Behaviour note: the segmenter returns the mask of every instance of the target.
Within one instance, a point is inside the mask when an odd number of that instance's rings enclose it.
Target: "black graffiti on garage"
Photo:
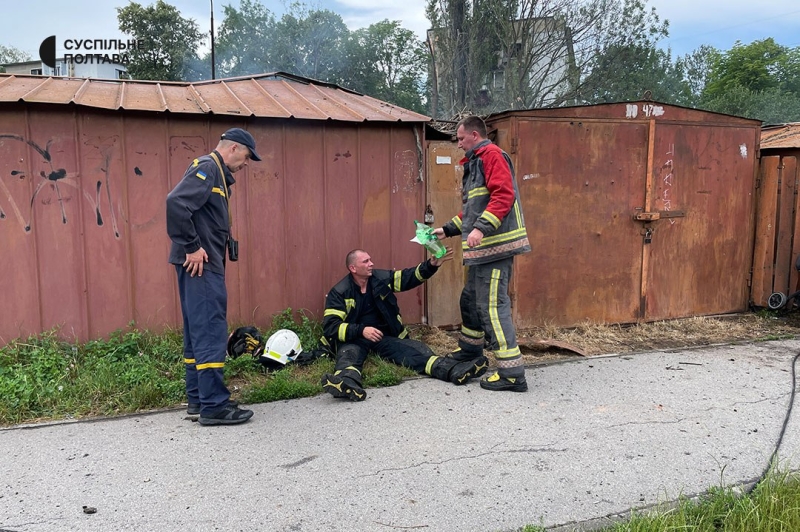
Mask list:
[[[72,200],[71,189],[83,194],[94,210],[97,226],[103,226],[105,222],[101,209],[102,191],[104,184],[111,223],[116,239],[120,236],[111,196],[109,169],[112,147],[105,150],[101,169],[105,179],[96,181],[94,197],[88,192],[80,189],[77,172],[69,172],[64,168],[60,168],[53,162],[51,152],[52,139],[48,140],[44,147],[32,140],[26,139],[20,135],[0,133],[0,141],[7,139],[20,142],[29,146],[40,155],[46,168],[38,173],[40,180],[36,185],[29,199],[27,217],[23,215],[3,179],[4,175],[0,175],[0,190],[8,201],[10,208],[26,232],[30,232],[32,228],[33,213],[37,200],[43,205],[51,205],[55,199],[59,207],[62,224],[68,224],[68,219],[65,205]],[[11,177],[21,180],[28,179],[27,170],[15,166],[10,172]],[[3,209],[2,201],[0,203],[0,221],[7,219],[8,215]],[[43,190],[51,190],[51,195],[44,197]]]

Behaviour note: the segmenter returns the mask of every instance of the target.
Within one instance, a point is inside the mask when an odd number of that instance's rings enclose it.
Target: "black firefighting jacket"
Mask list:
[[[402,338],[407,337],[408,332],[403,323],[395,293],[417,288],[438,271],[438,266],[431,265],[430,261],[425,261],[415,267],[398,270],[384,270],[374,269],[372,275],[368,281],[368,289],[373,295],[376,308],[388,325],[386,335]],[[323,321],[323,337],[320,342],[335,354],[339,343],[350,342],[363,337],[362,335],[365,325],[354,322],[361,310],[356,308],[356,294],[360,293],[360,288],[349,274],[331,289],[327,295]]]

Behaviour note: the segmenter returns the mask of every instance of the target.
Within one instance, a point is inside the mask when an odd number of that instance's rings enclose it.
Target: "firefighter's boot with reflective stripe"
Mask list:
[[[334,374],[324,374],[321,380],[321,384],[324,390],[336,398],[345,398],[352,401],[361,401],[365,400],[367,395],[361,384],[361,379],[360,374],[356,369],[337,370]]]
[[[479,377],[485,373],[488,367],[488,361],[485,356],[481,355],[480,356],[463,360],[459,360],[453,356],[444,357],[440,357],[434,363],[431,368],[430,374],[435,378],[447,381],[457,385],[462,385],[468,383],[471,379]]]
[[[524,376],[506,377],[501,376],[498,372],[489,377],[481,380],[480,383],[481,388],[492,391],[504,391],[527,392],[528,386]]]

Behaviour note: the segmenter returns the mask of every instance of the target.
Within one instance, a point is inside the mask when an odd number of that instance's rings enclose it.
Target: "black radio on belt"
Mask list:
[[[238,241],[231,237],[230,236],[227,242],[228,257],[231,262],[235,262],[238,261]]]

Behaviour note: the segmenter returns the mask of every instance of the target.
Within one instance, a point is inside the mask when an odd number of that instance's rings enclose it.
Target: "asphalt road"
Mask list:
[[[256,416],[242,426],[202,427],[178,410],[104,420],[0,429],[0,529],[17,532],[76,531],[399,531],[505,531],[531,524],[558,530],[591,529],[619,514],[700,493],[715,485],[750,485],[762,474],[776,445],[792,394],[792,360],[800,350],[800,341],[788,340],[591,358],[528,368],[529,393],[484,392],[475,381],[461,388],[428,378],[412,379],[392,388],[370,389],[365,403],[342,402],[327,395],[252,406]],[[778,457],[784,466],[796,469],[800,447],[800,421],[791,416]],[[84,506],[97,509],[85,514]]]

